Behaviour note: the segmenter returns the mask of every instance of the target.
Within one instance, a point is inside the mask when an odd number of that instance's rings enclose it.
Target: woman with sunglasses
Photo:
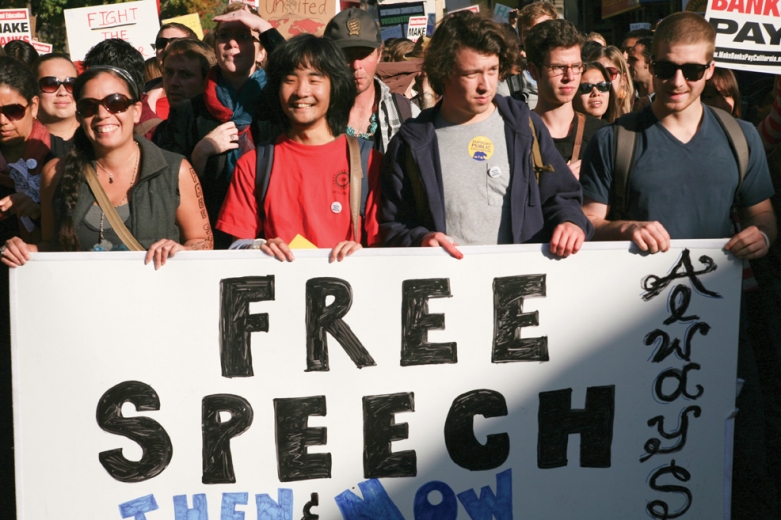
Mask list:
[[[222,15],[213,18],[216,22],[214,47],[217,64],[209,72],[203,94],[181,103],[169,112],[169,118],[158,126],[153,139],[160,147],[189,157],[202,182],[210,222],[214,225],[228,189],[230,177],[240,156],[255,148],[255,139],[264,140],[274,136],[251,129],[254,123],[265,118],[261,92],[267,81],[265,71],[257,66],[273,48],[284,42],[284,38],[265,20],[240,2],[228,6]],[[228,248],[232,238],[218,231],[215,237],[216,248]]]
[[[37,118],[50,132],[66,141],[70,141],[79,125],[76,116],[76,104],[72,94],[75,81],[78,74],[76,67],[66,55],[57,53],[42,55],[33,65],[33,73],[36,75],[40,94],[40,100]]]
[[[572,101],[575,110],[584,114],[603,119],[611,123],[616,119],[618,111],[617,100],[610,81],[610,75],[603,65],[597,62],[587,62],[584,66],[577,94]]]
[[[127,71],[109,66],[95,66],[78,78],[74,90],[80,127],[75,134],[72,148],[65,158],[48,164],[43,172],[41,184],[43,241],[36,245],[28,244],[17,238],[9,239],[0,250],[2,262],[11,267],[23,265],[29,258],[30,251],[128,250],[127,246],[112,226],[87,179],[97,177],[97,182],[118,215],[133,236],[147,251],[145,263],[153,261],[157,269],[180,250],[211,249],[213,241],[206,214],[202,212],[203,202],[199,183],[189,163],[180,156],[162,151],[144,138],[135,136],[134,127],[141,114],[140,90]]]
[[[584,61],[591,62],[599,62],[608,72],[609,76],[615,95],[618,112],[616,117],[619,117],[632,111],[632,107],[635,95],[635,91],[628,65],[620,49],[612,45],[610,46],[597,48],[591,51],[589,55],[583,57]]]
[[[38,88],[35,77],[30,69],[20,61],[10,57],[0,57],[0,244],[14,236],[23,236],[28,240],[38,240],[40,233],[39,219],[41,212],[38,187],[41,172],[47,162],[66,153],[67,147],[63,140],[51,134],[36,118],[39,106]]]

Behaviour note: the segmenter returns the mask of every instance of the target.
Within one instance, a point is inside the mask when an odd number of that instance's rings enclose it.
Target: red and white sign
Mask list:
[[[422,36],[426,35],[426,30],[428,18],[425,16],[415,16],[409,18],[408,28],[407,33],[407,38],[415,42]]]
[[[33,39],[31,43],[39,55],[48,54],[53,51],[53,44],[41,42]]]
[[[6,10],[0,10],[0,47],[14,40],[23,40],[29,42],[32,40],[31,27],[29,11],[26,9],[10,9]]]
[[[471,6],[447,12],[450,14],[460,11],[467,10],[471,11],[475,13],[479,13],[480,11],[480,6],[478,5],[471,5]]]

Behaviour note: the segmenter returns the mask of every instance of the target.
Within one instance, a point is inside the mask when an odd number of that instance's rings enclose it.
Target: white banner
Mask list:
[[[424,16],[414,16],[409,18],[408,26],[407,31],[407,38],[415,42],[422,36],[425,36],[427,28],[428,21],[428,17]]]
[[[296,251],[296,261],[283,264],[256,251],[180,253],[159,271],[143,264],[139,253],[36,254],[27,266],[11,271],[14,410],[18,519],[25,520],[72,518],[195,519],[324,519],[612,519],[667,518],[675,511],[683,518],[720,519],[724,516],[725,421],[734,408],[741,264],[723,251],[724,241],[676,242],[668,253],[647,256],[627,251],[627,244],[589,244],[578,254],[562,261],[538,246],[466,248],[461,262],[433,249],[362,250],[340,263],[328,263],[325,251]]]
[[[759,0],[755,1],[731,0],[707,0],[706,18],[717,32],[714,60],[720,67],[778,74],[781,70],[781,15],[777,0]]]
[[[0,48],[12,40],[23,40],[31,43],[32,38],[31,31],[30,17],[27,8],[23,9],[12,9],[0,10]]]
[[[64,10],[71,60],[83,60],[89,50],[95,45],[103,40],[116,38],[128,41],[146,58],[155,56],[153,44],[160,27],[156,0],[144,0],[140,1],[69,9]]]

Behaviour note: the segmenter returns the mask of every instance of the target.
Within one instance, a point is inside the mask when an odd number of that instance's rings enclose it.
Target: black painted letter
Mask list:
[[[350,284],[344,280],[326,277],[307,280],[306,287],[307,371],[329,371],[327,338],[326,333],[330,333],[340,344],[353,362],[359,368],[376,365],[372,357],[342,318],[346,315],[352,305],[352,290]],[[334,300],[331,305],[326,305],[327,296],[333,296]]]
[[[389,395],[363,396],[364,446],[363,462],[365,478],[406,477],[413,477],[417,475],[416,462],[416,454],[415,450],[410,450],[393,453],[391,447],[393,441],[408,439],[408,423],[395,424],[395,413],[402,412],[414,412],[414,393],[399,393]]]
[[[251,277],[224,279],[220,282],[221,299],[220,316],[220,349],[222,372],[223,377],[253,377],[251,349],[251,332],[269,332],[269,319],[267,313],[249,314],[249,306],[251,302],[274,300],[274,275],[265,277]]]
[[[611,466],[611,452],[615,398],[615,386],[587,387],[585,410],[571,410],[571,400],[572,388],[539,393],[538,428],[538,467],[543,469],[567,466],[567,444],[569,434],[577,433],[581,434],[580,467],[606,468]]]
[[[311,428],[307,426],[309,415],[326,416],[326,402],[325,395],[301,398],[274,399],[276,427],[277,460],[279,480],[285,482],[331,477],[331,453],[308,454],[306,447],[312,445],[325,445],[327,441],[327,429],[323,427]]]
[[[508,433],[494,434],[488,434],[486,444],[482,445],[474,435],[473,420],[474,415],[481,415],[487,418],[506,416],[508,411],[505,399],[499,392],[482,389],[468,392],[459,396],[453,401],[447,417],[444,430],[446,447],[451,458],[456,464],[466,469],[476,471],[493,469],[502,465],[509,455],[510,445]]]
[[[457,363],[457,346],[455,342],[443,343],[429,343],[426,338],[429,330],[445,330],[445,319],[444,314],[428,314],[428,298],[434,298],[451,297],[449,278],[442,279],[427,279],[405,280],[402,284],[402,333],[401,366]]]
[[[251,426],[253,419],[253,409],[247,400],[239,396],[227,394],[218,394],[204,397],[202,401],[202,484],[236,483],[230,447],[230,439],[243,433]],[[220,412],[228,412],[232,415],[229,420],[222,422],[220,418]]]
[[[546,297],[546,275],[527,275],[501,278],[495,278],[493,283],[494,301],[494,334],[492,354],[492,363],[499,363],[525,361],[549,361],[547,342],[547,337],[521,339],[520,328],[539,325],[539,315],[537,311],[529,313],[523,313],[523,305],[524,297]]]
[[[129,402],[133,403],[138,411],[155,411],[160,409],[160,399],[152,387],[144,383],[136,381],[126,381],[115,386],[105,392],[99,401],[96,412],[96,419],[100,428],[107,432],[124,436],[140,445],[143,451],[141,459],[137,462],[126,459],[122,454],[121,448],[98,453],[100,462],[109,474],[118,481],[127,483],[144,481],[159,475],[170,463],[173,453],[172,443],[165,429],[157,422],[147,417],[123,417],[121,410],[124,403]]]

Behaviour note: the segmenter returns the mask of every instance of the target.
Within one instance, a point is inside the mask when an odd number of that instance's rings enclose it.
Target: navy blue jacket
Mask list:
[[[510,169],[511,211],[513,243],[544,243],[549,241],[556,226],[566,221],[577,224],[584,232],[588,240],[593,234],[593,227],[581,209],[582,195],[580,184],[556,149],[544,123],[525,104],[503,96],[495,96],[494,101],[504,122]],[[390,143],[384,159],[382,171],[382,203],[380,211],[380,227],[384,245],[399,247],[420,245],[423,237],[430,232],[447,233],[444,204],[443,179],[434,124],[438,106],[422,112],[418,117],[406,121]],[[406,173],[408,149],[418,167],[430,215],[419,215],[410,179]],[[532,152],[533,140],[529,120],[530,114],[534,123],[544,164],[553,166],[554,171],[541,173],[538,185],[533,167]]]

